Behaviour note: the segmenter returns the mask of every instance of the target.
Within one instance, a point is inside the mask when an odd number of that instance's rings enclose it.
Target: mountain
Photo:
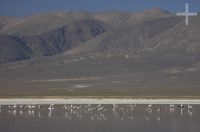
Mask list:
[[[0,60],[1,64],[3,62],[9,62],[22,60],[26,59],[30,59],[31,55],[31,51],[32,52],[30,48],[26,46],[24,42],[20,38],[12,36],[4,35],[0,35]]]
[[[0,19],[0,31],[7,25],[15,22],[17,19],[12,17],[5,17],[1,16]]]
[[[133,13],[114,11],[109,11],[96,13],[82,12],[57,12],[45,14],[41,14],[22,18],[15,24],[8,24],[1,30],[0,41],[0,85],[1,91],[0,95],[69,95],[75,96],[80,95],[94,96],[95,95],[115,95],[119,96],[123,95],[160,96],[198,96],[200,92],[199,86],[200,68],[200,56],[199,52],[200,48],[200,16],[190,17],[190,23],[186,27],[184,17],[180,17],[161,9],[152,9],[137,13]],[[62,23],[51,21],[50,28],[46,23],[55,18]],[[11,93],[9,94],[4,87],[8,87]],[[44,19],[40,16],[49,16]],[[6,32],[6,28],[11,31]],[[82,85],[83,88],[77,87]],[[26,27],[29,30],[25,31]]]
[[[0,48],[2,51],[0,54],[1,58],[0,63],[4,62],[8,62],[16,60],[16,58],[18,58],[17,60],[22,60],[30,58],[45,56],[54,55],[75,47],[80,44],[85,42],[96,36],[105,32],[108,28],[107,24],[104,23],[97,20],[82,19],[80,20],[76,20],[69,22],[64,26],[55,30],[50,31],[42,33],[42,34],[34,36],[18,36],[12,37],[8,35],[0,35],[0,40],[1,44]],[[16,56],[13,52],[14,49],[17,53],[17,54],[21,54],[21,57]],[[29,53],[27,56],[23,56],[24,52]],[[10,55],[9,58],[4,54],[8,55]],[[24,45],[24,48],[20,47]],[[27,51],[23,51],[26,49],[27,49]],[[21,50],[21,48],[24,49],[24,50]]]
[[[86,12],[82,11],[70,12],[64,12],[60,11],[60,12],[45,13],[37,14],[25,17],[19,18],[18,18],[14,21],[11,23],[7,23],[7,27],[6,25],[0,32],[0,34],[14,35],[21,36],[27,36],[38,35],[44,32],[54,30],[61,27],[65,25],[71,21],[79,19],[92,19],[101,21],[116,27],[121,26],[125,26],[123,25],[138,23],[143,21],[152,20],[157,18],[170,16],[170,13],[166,11],[159,9],[151,9],[146,11],[138,13],[133,13],[114,11],[108,11],[96,13]],[[0,17],[0,21],[5,23],[8,18],[6,19],[1,19]]]
[[[97,13],[94,16],[94,18],[100,20],[109,24],[115,27],[116,28],[120,27],[134,26],[135,24],[160,18],[163,18],[172,16],[172,14],[171,13],[164,10],[162,10],[158,8],[153,8],[155,9],[150,9],[145,11],[134,13],[123,12],[117,11],[108,11]]]
[[[84,13],[80,12],[69,12],[67,13],[58,12],[54,13],[46,13],[38,14],[20,18],[18,18],[18,20],[13,23],[9,24],[5,27],[4,27],[0,33],[3,34],[14,35],[18,35],[22,36],[26,35],[30,36],[34,35],[38,35],[44,32],[50,31],[59,28],[76,19],[87,19],[90,17],[87,17],[87,13],[86,12],[84,16]]]

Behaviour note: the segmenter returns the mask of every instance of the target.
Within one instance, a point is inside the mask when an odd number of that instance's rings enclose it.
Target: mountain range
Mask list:
[[[20,18],[14,17],[0,17],[0,87],[1,91],[0,95],[91,95],[142,95],[157,96],[161,95],[168,96],[198,96],[200,92],[199,82],[200,70],[200,16],[192,17],[188,26],[185,25],[185,18],[176,15],[167,11],[156,8],[136,13],[115,11],[95,12],[56,12],[37,14]],[[11,85],[10,81],[13,81]]]

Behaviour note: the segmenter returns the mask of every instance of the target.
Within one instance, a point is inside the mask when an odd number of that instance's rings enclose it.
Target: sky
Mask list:
[[[200,0],[0,0],[0,16],[25,16],[40,13],[46,12],[63,11],[82,11],[97,12],[111,10],[124,11],[133,12],[137,12],[153,8],[159,8],[167,10],[173,12],[182,12],[184,11],[185,3],[189,3],[190,8],[189,10],[193,12],[199,12],[200,10]]]

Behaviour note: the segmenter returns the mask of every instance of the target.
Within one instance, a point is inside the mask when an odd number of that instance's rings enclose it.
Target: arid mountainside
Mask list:
[[[107,25],[107,24],[104,23],[96,20],[75,20],[67,23],[66,25],[55,30],[50,31],[39,34],[41,35],[27,36],[18,36],[4,35],[0,35],[0,48],[2,52],[0,54],[1,57],[0,62],[8,62],[21,60],[33,58],[37,57],[54,55],[75,47],[82,43],[83,43],[98,35],[103,33],[109,29]]]
[[[108,11],[96,13],[86,12],[56,12],[36,15],[19,18],[0,19],[1,26],[0,33],[0,87],[2,90],[0,95],[4,95],[8,92],[2,87],[8,87],[10,91],[14,91],[20,95],[21,93],[14,88],[17,87],[23,91],[21,95],[41,94],[42,95],[47,92],[50,95],[103,95],[101,94],[110,95],[114,94],[119,95],[148,95],[152,96],[159,95],[190,96],[194,95],[196,96],[200,94],[200,83],[199,79],[200,75],[200,16],[190,17],[189,25],[186,27],[184,17],[175,16],[175,14],[159,9],[151,9],[143,12],[135,13],[112,11]],[[35,90],[40,88],[40,93]],[[9,20],[11,22],[4,22]]]

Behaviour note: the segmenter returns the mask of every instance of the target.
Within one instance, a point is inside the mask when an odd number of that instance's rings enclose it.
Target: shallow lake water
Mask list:
[[[129,105],[123,104],[125,105],[50,105],[25,105],[11,106],[5,105],[0,107],[0,131],[3,132],[134,132],[196,132],[200,132],[200,105],[186,105],[182,107],[179,105],[133,105],[135,104]]]

